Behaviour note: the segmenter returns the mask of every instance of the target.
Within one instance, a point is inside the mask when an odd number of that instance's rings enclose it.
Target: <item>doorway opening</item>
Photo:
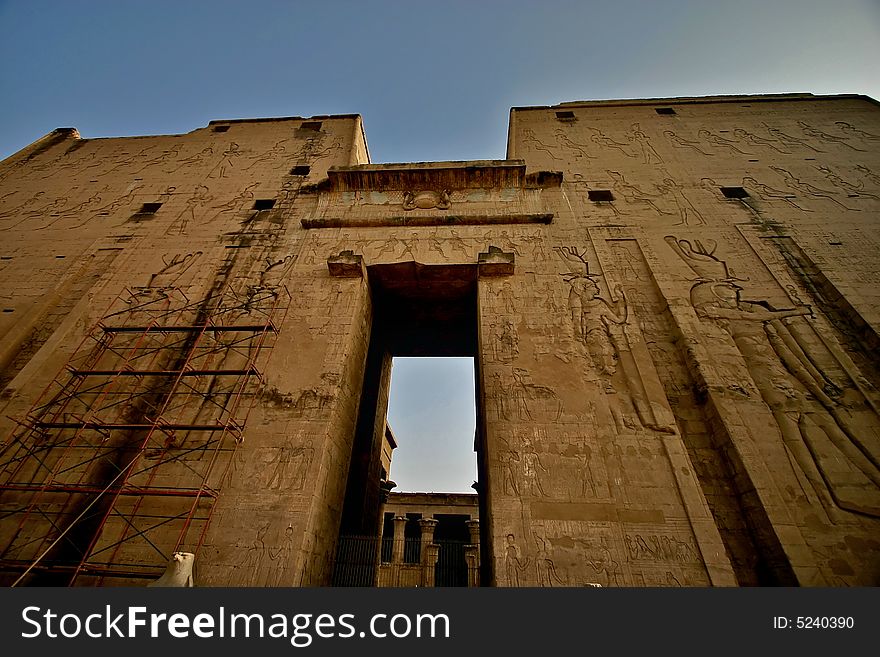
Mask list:
[[[347,586],[405,586],[472,585],[487,579],[488,559],[482,558],[480,519],[485,516],[486,504],[479,493],[486,469],[482,455],[478,343],[477,274],[475,265],[426,265],[410,262],[368,267],[372,307],[371,332],[335,561],[332,584]],[[461,546],[443,549],[444,564],[456,564],[450,573],[443,569],[439,541],[449,538]],[[402,389],[392,391],[392,363]],[[449,407],[451,396],[456,398],[458,412]],[[397,400],[389,413],[389,399]],[[450,420],[438,425],[438,417]],[[457,471],[457,480],[447,477]]]
[[[391,454],[389,478],[396,483],[394,493],[474,493],[473,485],[478,478],[474,441],[476,421],[474,358],[458,358],[394,357],[392,363],[391,384],[387,417],[397,445]]]

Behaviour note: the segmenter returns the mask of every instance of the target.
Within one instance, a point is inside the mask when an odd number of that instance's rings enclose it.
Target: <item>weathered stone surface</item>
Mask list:
[[[792,95],[572,103],[512,110],[506,161],[370,164],[359,116],[219,121],[184,135],[83,140],[74,129],[55,130],[0,164],[0,427],[5,448],[0,458],[2,581],[11,584],[51,545],[55,545],[21,581],[33,584],[140,584],[159,578],[175,551],[196,554],[195,585],[324,585],[332,582],[339,534],[378,535],[390,361],[393,355],[463,355],[477,358],[479,553],[466,556],[484,586],[880,585],[880,339],[880,235],[880,110],[865,97]]]

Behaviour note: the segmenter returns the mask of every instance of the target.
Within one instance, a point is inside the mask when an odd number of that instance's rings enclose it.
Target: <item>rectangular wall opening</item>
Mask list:
[[[333,586],[474,586],[479,580],[484,561],[480,554],[480,501],[481,462],[479,448],[480,410],[475,382],[479,380],[476,267],[472,265],[424,265],[410,262],[368,267],[372,306],[371,333],[332,581]],[[351,564],[349,543],[368,547],[358,550],[360,561]]]

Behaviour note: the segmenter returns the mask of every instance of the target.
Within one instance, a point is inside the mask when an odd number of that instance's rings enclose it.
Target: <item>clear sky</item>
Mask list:
[[[76,127],[84,137],[183,133],[216,119],[345,113],[363,114],[373,162],[485,159],[504,158],[509,107],[553,104],[570,100],[784,92],[861,93],[880,99],[880,0],[566,0],[366,0],[305,2],[257,0],[0,0],[0,157],[7,156],[57,127]],[[393,376],[429,386],[421,396],[405,390],[406,410],[391,415],[401,441],[417,433],[426,445],[442,444],[434,430],[437,408],[451,408],[439,393],[450,388],[448,373],[435,367],[397,364]],[[467,490],[473,475],[457,471],[456,483],[428,482],[427,475],[454,469],[424,454],[412,474],[425,490]],[[474,431],[463,428],[455,433],[469,459]],[[401,464],[391,475],[405,487]]]

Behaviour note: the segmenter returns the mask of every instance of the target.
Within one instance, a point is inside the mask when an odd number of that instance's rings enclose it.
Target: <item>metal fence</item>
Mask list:
[[[333,567],[331,586],[419,587],[423,586],[464,587],[475,581],[475,573],[469,573],[469,566],[465,556],[467,544],[462,541],[440,541],[429,544],[423,543],[414,538],[405,538],[402,545],[395,546],[395,539],[370,536],[341,536],[338,541]]]

